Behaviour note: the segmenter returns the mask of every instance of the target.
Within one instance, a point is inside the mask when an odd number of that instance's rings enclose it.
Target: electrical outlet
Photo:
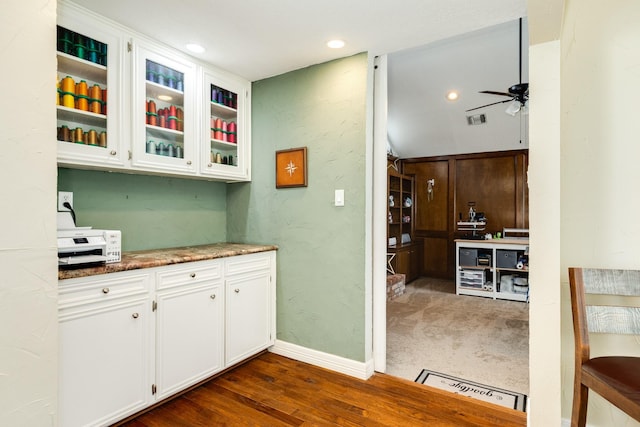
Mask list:
[[[68,202],[72,208],[73,206],[73,192],[69,192],[59,191],[58,196],[58,212],[67,211],[71,210],[64,206],[64,202]]]

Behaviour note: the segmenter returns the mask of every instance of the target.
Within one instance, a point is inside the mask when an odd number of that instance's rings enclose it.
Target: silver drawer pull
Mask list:
[[[213,293],[210,297],[212,300],[216,298],[216,295],[214,294]]]
[[[190,276],[191,278],[195,278],[196,277],[196,273],[191,273]]]
[[[191,162],[190,160],[186,162],[188,164],[186,165],[191,165],[192,164],[192,160]]]
[[[102,289],[102,291],[104,294],[108,294],[110,291],[110,289],[106,287]]]
[[[132,318],[136,319],[140,316],[139,315],[137,312],[132,314]]]
[[[235,293],[239,293],[240,291],[237,287],[235,290]]]
[[[110,155],[114,156],[118,153],[114,150],[112,150],[110,153]]]

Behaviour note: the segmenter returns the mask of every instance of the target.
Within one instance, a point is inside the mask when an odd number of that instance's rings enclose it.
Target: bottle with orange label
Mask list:
[[[102,110],[102,90],[98,84],[94,84],[90,89],[89,96],[89,100],[90,102],[89,107],[90,111],[97,114],[101,114]]]
[[[75,85],[76,101],[76,108],[83,111],[88,111],[89,107],[88,98],[88,88],[87,84],[85,80],[82,80]]]
[[[68,76],[62,79],[61,83],[62,105],[69,108],[75,108],[75,94],[76,86],[75,82],[72,77]]]

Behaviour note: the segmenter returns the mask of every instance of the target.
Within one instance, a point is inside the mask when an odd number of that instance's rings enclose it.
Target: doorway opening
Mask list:
[[[440,42],[428,47],[386,56],[376,74],[376,86],[383,72],[388,90],[382,111],[378,110],[380,90],[376,91],[376,114],[383,114],[387,125],[385,130],[375,129],[375,141],[387,141],[386,153],[382,154],[379,143],[374,150],[374,168],[393,165],[402,167],[397,172],[414,178],[413,211],[405,224],[404,195],[393,201],[401,204],[398,217],[394,218],[389,205],[389,193],[374,199],[375,213],[402,230],[409,228],[409,241],[415,244],[422,264],[409,274],[413,280],[406,280],[404,293],[389,300],[375,287],[374,305],[384,305],[384,339],[378,334],[376,326],[380,326],[379,311],[374,309],[374,352],[376,371],[382,365],[387,373],[414,381],[422,369],[429,369],[498,387],[528,394],[528,302],[456,294],[456,240],[464,237],[457,228],[458,220],[467,219],[469,203],[475,202],[475,211],[486,215],[492,237],[500,227],[528,227],[526,184],[526,159],[519,164],[511,159],[512,170],[524,172],[512,185],[524,188],[524,192],[514,192],[515,201],[512,207],[497,206],[490,196],[503,190],[507,180],[490,165],[491,153],[511,151],[516,156],[528,150],[528,140],[526,108],[513,117],[505,112],[502,103],[486,107],[485,119],[492,127],[469,126],[464,110],[475,104],[482,105],[486,98],[478,98],[476,92],[490,86],[500,88],[512,82],[495,72],[489,77],[482,77],[473,71],[476,67],[457,67],[472,89],[460,90],[466,103],[453,109],[445,97],[445,77],[451,80],[456,73],[444,72],[441,78],[431,71],[419,70],[421,60],[428,67],[452,61],[443,60],[445,52],[477,62],[473,53],[456,55],[451,51],[478,37],[495,37],[499,44],[515,37],[511,65],[503,65],[518,79],[517,22]],[[470,195],[461,195],[458,179],[471,171],[490,178],[481,188],[469,190]],[[396,245],[403,244],[404,231],[389,233],[385,223],[386,268],[397,266],[399,253],[390,249],[389,236],[396,237]],[[419,211],[438,197],[443,197],[444,215],[427,215],[422,224]],[[411,131],[412,123],[428,123],[432,121],[447,124],[452,131]],[[416,105],[430,97],[419,95],[424,87],[431,87],[430,94],[442,92],[441,98],[430,107]],[[401,85],[394,85],[394,74],[403,71],[403,66],[422,76],[422,81],[403,77]],[[514,223],[500,216],[510,212]],[[483,183],[484,178],[473,177],[470,181]],[[491,286],[499,286],[492,275]],[[386,156],[389,151],[392,155],[390,164]],[[423,149],[426,144],[430,151],[414,151]],[[417,256],[409,251],[409,260]],[[458,213],[462,204],[467,210]],[[510,374],[500,378],[499,372]]]

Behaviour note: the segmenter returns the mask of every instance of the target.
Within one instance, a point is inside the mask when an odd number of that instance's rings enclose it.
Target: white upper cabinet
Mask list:
[[[99,17],[76,7],[65,3],[65,7],[59,8],[57,32],[57,127],[58,163],[65,166],[79,166],[120,168],[125,166],[127,156],[126,143],[124,136],[125,126],[122,120],[123,68],[126,61],[123,53],[124,43],[120,34]]]
[[[201,174],[224,179],[250,180],[250,138],[247,120],[250,88],[248,83],[238,79],[227,78],[211,70],[203,69],[203,94],[202,117]]]
[[[58,106],[58,165],[65,166],[224,181],[250,181],[250,107],[251,91],[250,82],[207,64],[65,0],[58,0]]]
[[[141,42],[134,41],[133,46],[134,64],[133,68],[132,125],[133,132],[132,143],[132,164],[135,168],[159,172],[167,171],[190,175],[194,175],[197,171],[196,126],[197,122],[196,109],[196,65],[178,56],[174,56]]]

